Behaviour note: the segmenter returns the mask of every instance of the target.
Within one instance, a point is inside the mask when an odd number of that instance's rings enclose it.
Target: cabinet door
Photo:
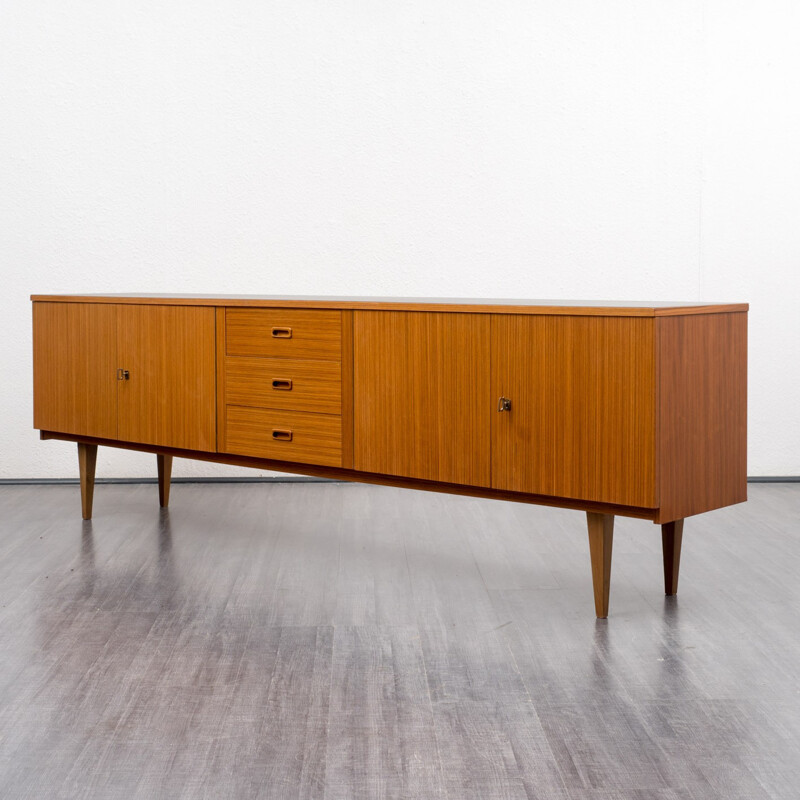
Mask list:
[[[33,311],[34,428],[78,435],[113,439],[117,437],[116,336],[116,304],[34,302]]]
[[[119,305],[117,330],[119,367],[128,371],[129,379],[116,382],[119,389],[119,440],[139,443],[213,452],[216,448],[215,377],[215,309],[210,307],[138,305]]]
[[[354,315],[354,410],[355,420],[354,465],[357,470],[437,481],[484,486],[489,485],[489,316],[479,314],[377,311],[356,311]]]
[[[492,315],[492,388],[496,403],[501,395],[511,401],[510,411],[492,414],[492,485],[498,489],[643,507],[655,507],[655,359],[653,318]]]

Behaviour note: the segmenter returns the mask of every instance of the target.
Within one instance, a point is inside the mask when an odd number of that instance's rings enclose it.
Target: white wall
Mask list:
[[[750,474],[800,474],[798,283],[799,228],[797,15],[790,2],[587,0],[374,3],[361,0],[269,2],[48,2],[5,0],[0,6],[0,267],[2,278],[0,477],[75,476],[73,445],[39,441],[31,428],[30,292],[158,291],[738,300],[752,302],[751,343]],[[152,457],[107,450],[97,465],[101,476],[153,475]],[[227,474],[234,469],[182,462],[175,474]]]
[[[708,0],[705,67],[706,85],[701,232],[701,296],[707,299],[724,295],[749,300],[749,473],[759,475],[800,475],[800,4],[795,0]]]

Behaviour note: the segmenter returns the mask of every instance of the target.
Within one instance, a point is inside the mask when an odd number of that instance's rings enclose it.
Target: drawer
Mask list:
[[[341,311],[331,310],[269,309],[227,308],[226,313],[226,353],[230,356],[250,356],[303,358],[341,361]]]
[[[336,416],[236,406],[228,405],[226,409],[226,453],[286,461],[332,466],[341,466],[341,418]]]
[[[340,362],[281,358],[230,357],[225,360],[225,397],[228,404],[235,405],[334,414],[341,414],[341,366]]]

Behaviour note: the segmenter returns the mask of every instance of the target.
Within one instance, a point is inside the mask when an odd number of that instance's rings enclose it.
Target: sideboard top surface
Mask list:
[[[719,303],[646,301],[550,300],[462,298],[307,296],[267,295],[154,294],[121,294],[79,294],[31,295],[31,301],[171,305],[196,305],[242,307],[286,307],[355,310],[444,311],[479,313],[621,316],[666,316],[734,312],[746,312],[749,306],[745,303]]]

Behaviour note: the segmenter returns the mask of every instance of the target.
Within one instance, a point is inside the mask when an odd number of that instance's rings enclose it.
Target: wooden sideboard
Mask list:
[[[746,500],[746,304],[614,303],[551,301],[153,295],[33,295],[34,426],[43,438],[78,442],[83,519],[91,517],[97,446],[106,445],[156,453],[161,506],[167,506],[173,456],[295,473],[578,509],[587,512],[596,616],[607,617],[614,515],[643,518],[661,524],[666,594],[676,594],[684,518]]]

